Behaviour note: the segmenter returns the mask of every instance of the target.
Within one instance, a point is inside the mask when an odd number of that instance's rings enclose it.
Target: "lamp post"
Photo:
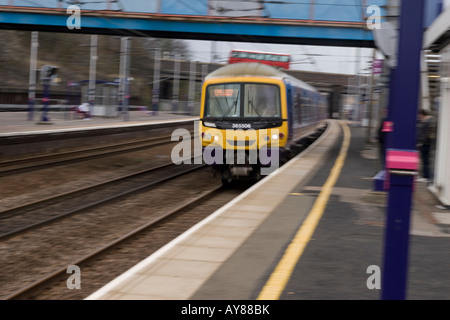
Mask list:
[[[29,89],[28,100],[29,104],[28,111],[28,120],[33,122],[34,118],[35,101],[36,89],[36,78],[37,58],[39,42],[38,41],[38,32],[32,32],[31,41],[30,65],[29,78]]]

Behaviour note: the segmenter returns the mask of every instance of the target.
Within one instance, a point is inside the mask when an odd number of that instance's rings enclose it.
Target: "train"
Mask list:
[[[258,180],[279,168],[292,153],[292,147],[304,138],[323,126],[328,115],[326,97],[310,85],[286,73],[282,70],[265,64],[255,62],[230,64],[220,68],[207,75],[202,86],[202,92],[199,127],[198,131],[201,142],[204,161],[212,168],[215,176],[219,176],[225,185],[235,180],[253,178]]]

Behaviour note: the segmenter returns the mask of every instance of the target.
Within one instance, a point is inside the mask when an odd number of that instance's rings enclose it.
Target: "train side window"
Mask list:
[[[304,125],[308,125],[310,121],[310,100],[307,94],[307,92],[305,92],[303,97],[302,110],[302,124]]]

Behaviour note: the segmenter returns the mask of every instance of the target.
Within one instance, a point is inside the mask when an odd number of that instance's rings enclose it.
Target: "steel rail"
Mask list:
[[[79,259],[68,264],[68,265],[75,265],[79,266],[95,258],[100,256],[115,247],[137,235],[153,227],[157,224],[191,206],[205,199],[209,199],[211,195],[223,189],[223,185],[221,185],[203,193],[195,198],[190,200],[167,213],[152,220],[130,232],[120,237],[106,245],[86,255]],[[27,286],[26,286],[1,299],[7,300],[20,299],[25,297],[54,281],[59,277],[67,273],[67,267],[62,267],[54,272],[48,274]]]
[[[145,184],[102,199],[98,201],[90,203],[56,216],[19,228],[13,230],[6,233],[0,234],[0,240],[3,240],[30,230],[46,224],[52,223],[85,210],[91,209],[95,207],[120,198],[157,185],[194,171],[204,168],[206,165],[202,164],[189,169]],[[62,200],[70,195],[82,194],[89,190],[102,187],[128,179],[138,175],[147,174],[147,173],[175,165],[170,163],[126,176],[107,181],[84,189],[80,189],[60,195],[24,205],[0,212],[1,215],[11,214],[37,206],[41,207],[51,202],[55,202],[57,200]]]
[[[89,148],[59,153],[19,159],[9,160],[0,162],[0,167],[7,167],[4,169],[0,169],[0,176],[10,175],[34,170],[77,162],[91,160],[98,158],[116,155],[124,153],[137,151],[156,146],[173,143],[170,139],[170,135],[158,138],[141,140],[119,144],[98,147],[96,148]],[[25,164],[24,166],[14,167],[21,164]],[[64,157],[68,157],[65,160]]]

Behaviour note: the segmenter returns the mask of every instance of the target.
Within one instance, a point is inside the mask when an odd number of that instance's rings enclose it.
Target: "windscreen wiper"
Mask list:
[[[239,95],[237,95],[236,99],[227,111],[222,117],[220,120],[221,121],[223,121],[225,117],[229,115],[229,113],[234,109],[232,108],[237,108],[237,104],[239,97]]]
[[[254,107],[253,102],[253,101],[249,99],[248,101],[248,105],[253,109],[258,116],[258,121],[261,121],[262,117],[261,116],[258,112],[256,108]]]

